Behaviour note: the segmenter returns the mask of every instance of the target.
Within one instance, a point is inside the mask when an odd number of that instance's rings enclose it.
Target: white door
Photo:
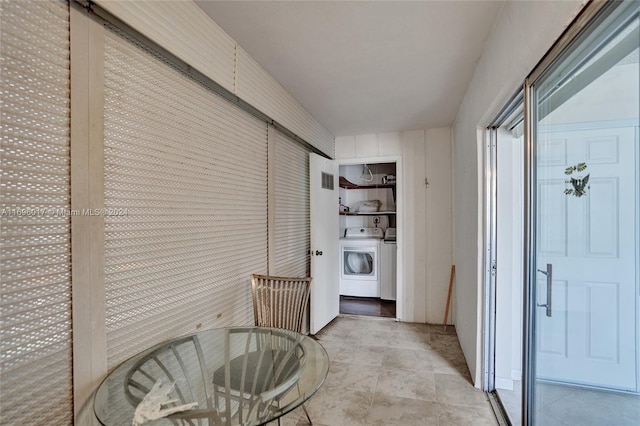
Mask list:
[[[552,265],[551,311],[539,306],[536,313],[537,378],[571,383],[636,391],[636,259],[638,246],[636,209],[638,191],[635,162],[637,141],[635,127],[540,133],[538,138],[537,191],[537,302],[545,305],[547,301],[546,273],[548,264]],[[588,174],[589,180],[581,189],[581,183]]]
[[[311,233],[310,243],[311,251],[311,275],[313,279],[310,298],[310,333],[315,334],[325,326],[339,314],[339,232],[338,213],[339,195],[338,191],[339,173],[339,168],[336,162],[310,152],[309,162],[310,176],[310,211]]]

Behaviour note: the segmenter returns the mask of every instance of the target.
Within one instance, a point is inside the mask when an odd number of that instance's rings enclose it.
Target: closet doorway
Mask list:
[[[360,164],[340,164],[339,216],[340,262],[340,314],[396,318],[397,280],[397,204],[397,168],[396,161]]]

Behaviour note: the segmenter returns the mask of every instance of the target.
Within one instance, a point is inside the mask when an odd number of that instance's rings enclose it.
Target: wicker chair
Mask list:
[[[307,309],[312,281],[310,277],[302,278],[269,276],[265,275],[251,274],[251,281],[255,326],[280,328],[303,333],[303,323]],[[313,424],[306,408],[303,403],[302,407],[309,424]]]

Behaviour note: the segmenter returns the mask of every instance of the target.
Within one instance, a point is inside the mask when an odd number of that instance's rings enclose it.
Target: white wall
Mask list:
[[[485,127],[522,83],[524,79],[569,24],[584,4],[584,0],[568,0],[564,1],[509,1],[504,4],[497,18],[458,113],[453,129],[454,207],[454,262],[456,266],[456,303],[455,322],[459,339],[475,384],[481,387],[482,307],[482,210],[482,154],[479,130]]]
[[[374,158],[401,158],[401,167],[398,171],[398,181],[401,185],[401,217],[399,221],[398,240],[401,272],[399,285],[404,290],[397,294],[402,298],[403,308],[400,319],[409,322],[443,323],[452,254],[451,159],[450,128],[433,129],[350,136],[336,138],[336,159],[341,160],[368,161]],[[429,182],[429,188],[425,184],[425,177]]]
[[[426,231],[425,235],[426,243],[426,293],[425,297],[427,309],[426,316],[427,323],[444,324],[444,316],[451,270],[452,258],[452,177],[451,154],[451,128],[440,128],[438,129],[429,129],[425,131],[426,153],[426,165],[425,176],[428,180],[428,186],[426,190]],[[454,315],[450,309],[448,323],[454,323]]]

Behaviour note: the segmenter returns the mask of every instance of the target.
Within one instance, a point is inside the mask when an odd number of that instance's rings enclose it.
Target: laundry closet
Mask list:
[[[395,317],[395,303],[397,291],[396,198],[396,163],[391,163],[341,165],[339,169],[340,175],[339,201],[338,210],[339,217],[340,295],[340,313]]]

